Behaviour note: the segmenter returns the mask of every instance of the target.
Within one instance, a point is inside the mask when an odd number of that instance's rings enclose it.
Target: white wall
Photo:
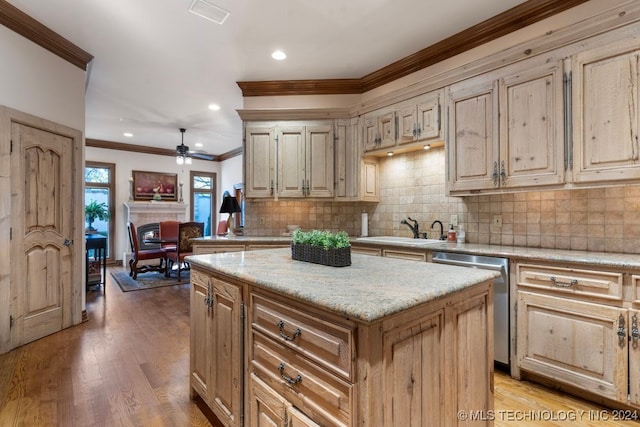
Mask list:
[[[0,104],[79,130],[84,134],[85,122],[85,71],[73,65],[8,29],[0,24],[0,83]]]
[[[91,147],[86,147],[86,161],[96,161],[116,164],[115,173],[115,227],[114,254],[116,259],[121,259],[124,252],[130,251],[126,226],[126,221],[123,204],[129,200],[129,179],[132,175],[132,170],[137,170],[172,173],[178,173],[178,182],[183,182],[183,195],[185,204],[189,204],[190,184],[190,170],[203,172],[216,173],[218,181],[215,185],[220,188],[221,174],[221,163],[194,159],[191,166],[180,166],[176,164],[174,157],[113,150]],[[220,190],[216,198],[220,200]],[[217,224],[217,219],[212,224]]]
[[[221,172],[219,193],[220,197],[217,199],[221,203],[221,195],[225,190],[233,194],[234,185],[243,182],[242,170],[243,166],[243,156],[241,155],[227,160],[221,163]]]

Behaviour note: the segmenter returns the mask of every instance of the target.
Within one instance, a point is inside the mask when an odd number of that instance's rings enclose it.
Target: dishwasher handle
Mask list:
[[[457,266],[472,267],[483,269],[498,271],[503,271],[503,267],[500,265],[496,265],[483,263],[471,262],[456,260],[450,260],[438,258],[434,258],[432,262],[437,263]]]

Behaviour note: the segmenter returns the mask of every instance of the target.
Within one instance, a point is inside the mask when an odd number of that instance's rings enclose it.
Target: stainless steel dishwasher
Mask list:
[[[466,254],[443,252],[433,252],[433,262],[444,264],[499,271],[502,274],[494,280],[494,332],[495,352],[494,356],[496,368],[503,370],[508,370],[510,362],[510,354],[509,345],[510,341],[509,308],[509,282],[508,259],[504,258],[472,255]]]

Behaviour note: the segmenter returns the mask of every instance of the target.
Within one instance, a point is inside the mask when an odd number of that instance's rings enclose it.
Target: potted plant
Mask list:
[[[104,203],[99,203],[92,199],[91,202],[85,206],[85,218],[88,225],[86,229],[86,233],[95,233],[96,229],[92,225],[97,219],[101,220],[105,220],[109,219],[109,213],[107,205]]]
[[[313,230],[307,232],[297,229],[292,234],[292,258],[297,260],[339,267],[351,265],[350,251],[351,247],[348,234],[344,231],[340,231],[335,234],[329,231]]]

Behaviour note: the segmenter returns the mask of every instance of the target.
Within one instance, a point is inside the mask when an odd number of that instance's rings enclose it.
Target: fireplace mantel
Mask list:
[[[163,221],[173,220],[181,222],[187,221],[188,215],[188,204],[173,202],[134,202],[130,201],[123,204],[126,222],[132,222],[136,225]]]

